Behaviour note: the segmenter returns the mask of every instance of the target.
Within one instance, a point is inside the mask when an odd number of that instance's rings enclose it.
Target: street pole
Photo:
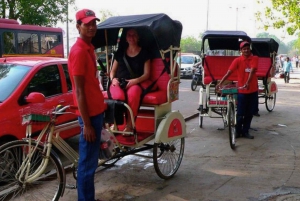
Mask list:
[[[68,0],[67,2],[67,15],[66,19],[67,19],[66,25],[66,29],[67,35],[66,34],[67,42],[67,58],[69,55],[69,25],[68,10]]]
[[[238,7],[236,7],[236,32],[238,28]]]
[[[206,26],[206,30],[208,30],[208,22],[209,18],[208,20],[209,16],[209,0],[207,0],[207,19]]]
[[[236,17],[235,15],[236,19],[235,26],[237,31],[238,29],[238,16],[239,6],[237,6],[236,8],[235,6],[236,12]],[[235,8],[231,6],[228,8],[233,9]],[[245,7],[240,7],[243,8],[245,9]]]

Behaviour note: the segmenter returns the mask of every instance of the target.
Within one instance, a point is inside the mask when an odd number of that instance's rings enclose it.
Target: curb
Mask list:
[[[185,121],[188,121],[194,118],[199,116],[199,113],[194,113],[196,114],[193,114],[184,118]]]

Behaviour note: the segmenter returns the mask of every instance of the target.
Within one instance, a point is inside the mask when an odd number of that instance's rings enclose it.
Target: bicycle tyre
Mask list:
[[[184,138],[180,138],[180,139],[175,140],[165,143],[155,143],[153,147],[153,161],[155,170],[158,176],[163,179],[169,179],[174,176],[175,172],[176,173],[180,166],[183,156],[185,144],[185,140]]]
[[[202,128],[203,124],[203,116],[200,115],[205,113],[204,112],[203,105],[200,105],[198,111],[199,109],[199,127]]]
[[[276,99],[276,93],[272,93],[274,94],[268,96],[267,94],[265,97],[265,104],[267,111],[272,112],[275,107]]]
[[[196,81],[193,77],[192,79],[191,84],[191,90],[194,91],[196,90],[198,81],[199,78],[196,79]]]
[[[229,136],[229,140],[231,149],[235,150],[235,138],[236,134],[235,125],[235,114],[234,107],[232,102],[230,102],[228,106],[229,106],[228,111],[228,122]]]
[[[42,201],[58,201],[62,195],[64,191],[64,170],[60,161],[55,154],[51,152],[49,160],[47,167],[40,176],[37,177],[34,181],[29,183],[21,181],[16,178],[17,173],[23,161],[26,157],[26,153],[29,149],[29,144],[25,141],[14,141],[3,145],[0,148],[0,194],[0,201],[14,201],[19,200]],[[43,150],[43,146],[38,145],[35,153],[32,155],[30,168],[29,175],[35,172],[35,171],[40,165],[44,157]],[[35,143],[31,143],[31,148],[35,147]]]

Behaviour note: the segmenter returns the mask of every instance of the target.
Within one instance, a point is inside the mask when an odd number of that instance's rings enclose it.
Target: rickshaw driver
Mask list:
[[[254,139],[254,136],[249,134],[249,130],[255,109],[257,108],[258,86],[258,80],[256,74],[258,63],[258,57],[252,55],[250,47],[250,43],[246,41],[242,41],[240,45],[241,56],[237,58],[233,61],[225,75],[217,85],[216,88],[221,88],[222,84],[230,75],[234,70],[237,70],[238,81],[238,85],[239,89],[238,88],[237,103],[237,113],[236,134],[236,138],[240,137],[244,137],[250,139]]]

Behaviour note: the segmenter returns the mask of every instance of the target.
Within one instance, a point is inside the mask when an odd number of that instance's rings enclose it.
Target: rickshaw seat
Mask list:
[[[142,104],[151,105],[159,105],[167,102],[168,101],[167,97],[167,93],[168,83],[170,79],[169,73],[165,72],[161,75],[161,73],[165,67],[164,64],[163,60],[160,58],[156,58],[151,60],[151,71],[150,80],[154,82],[156,79],[156,86],[157,90],[147,93],[144,98],[142,102]]]
[[[226,73],[227,73],[228,69],[235,58],[237,58],[237,56],[206,56],[204,59],[204,65],[203,63],[204,69],[204,84],[207,85],[211,83],[212,81],[217,80],[221,80]],[[227,79],[228,80],[233,81],[237,81],[237,74],[235,70]]]
[[[170,78],[169,74],[165,71],[161,76],[161,73],[165,67],[162,59],[160,58],[156,58],[151,60],[151,69],[150,80],[154,82],[156,80],[157,80],[155,86],[152,88],[156,88],[156,90],[151,92],[147,93],[144,97],[142,104],[149,105],[159,105],[168,102],[167,95],[168,81],[169,83]],[[103,91],[103,95],[105,99],[108,99],[107,91]]]
[[[260,80],[264,78],[273,77],[271,76],[272,72],[270,72],[270,68],[272,67],[272,62],[270,57],[259,57],[258,62],[258,68],[256,74],[258,79]]]

